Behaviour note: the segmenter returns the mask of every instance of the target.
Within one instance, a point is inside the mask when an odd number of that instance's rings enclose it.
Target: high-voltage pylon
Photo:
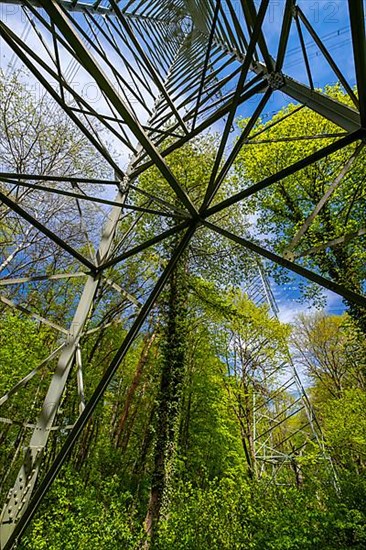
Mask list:
[[[252,432],[253,471],[258,478],[264,476],[275,481],[282,479],[289,480],[289,473],[283,471],[290,468],[297,484],[302,484],[303,474],[301,467],[301,458],[307,447],[311,446],[316,449],[317,460],[323,462],[330,474],[330,478],[337,488],[337,482],[332,462],[325,445],[322,433],[313,408],[307,395],[306,390],[291,355],[290,349],[288,349],[288,359],[281,364],[271,368],[256,369],[252,381],[253,402],[252,411]],[[258,306],[267,305],[270,316],[277,318],[279,311],[269,280],[262,262],[258,260],[256,264],[256,269],[252,274],[250,281],[245,288],[248,297]]]
[[[87,423],[163,289],[176,264],[199,230],[217,234],[218,246],[225,238],[337,294],[362,309],[366,304],[365,297],[329,273],[329,278],[304,266],[304,254],[326,254],[351,242],[364,242],[365,228],[360,224],[330,239],[324,230],[324,239],[312,250],[303,250],[303,238],[325,204],[330,204],[345,174],[352,169],[352,161],[340,168],[339,177],[327,187],[316,206],[281,255],[237,228],[236,234],[226,228],[221,215],[255,195],[348,146],[354,158],[362,149],[366,133],[366,56],[363,0],[348,0],[346,16],[351,39],[346,56],[348,72],[353,61],[357,92],[349,83],[349,74],[338,65],[306,13],[307,1],[285,0],[277,14],[277,33],[268,21],[268,12],[278,2],[246,0],[235,2],[228,0],[13,0],[1,3],[3,18],[0,24],[2,57],[25,68],[88,141],[110,169],[111,178],[39,171],[22,173],[19,167],[2,165],[0,197],[6,215],[11,215],[49,240],[51,248],[61,250],[70,261],[65,267],[27,276],[2,277],[2,301],[6,306],[18,308],[60,333],[60,349],[51,350],[46,360],[57,361],[36,420],[25,425],[32,435],[23,435],[24,459],[4,505],[1,523],[1,548],[9,550],[20,538]],[[314,144],[298,161],[257,181],[243,183],[237,192],[223,196],[219,193],[242,147],[250,151],[256,125],[272,99],[283,98],[310,109],[334,125],[333,133],[300,136],[304,143]],[[107,287],[120,295],[131,322],[118,350],[89,399],[84,401],[82,353],[98,309],[101,290]],[[169,155],[211,128],[220,132],[220,144],[203,200],[198,205],[169,165]],[[82,217],[84,205],[93,204],[106,219],[97,252],[94,239],[72,238],[66,229],[55,232],[52,219],[42,222],[30,206],[19,199],[26,193],[37,198],[58,194],[71,202],[76,216]],[[180,241],[148,294],[136,297],[116,277],[116,271],[143,252],[179,236]],[[24,293],[11,294],[9,289],[31,284],[41,292],[43,281],[58,283],[84,280],[84,289],[77,291],[64,325],[33,305],[31,310],[21,303]],[[339,82],[349,102],[342,103],[316,89],[308,51],[315,44],[319,64]],[[63,424],[60,406],[73,365],[77,366],[77,385],[80,398],[79,416],[74,422]],[[64,444],[38,481],[48,440],[59,425],[66,434]],[[158,189],[144,188],[143,176],[150,167],[157,169],[169,185],[170,196],[160,196]],[[296,81],[286,69],[290,43],[297,46],[302,56],[300,76]],[[135,228],[149,220],[162,219],[161,232],[143,239]],[[246,117],[246,125],[233,143],[231,131],[237,115]],[[4,404],[37,373],[31,372],[1,399]],[[357,196],[346,197],[345,211],[361,207]],[[120,233],[121,218],[132,220],[126,235]],[[80,82],[93,89],[93,99],[81,91]],[[319,136],[327,139],[327,146],[317,146]],[[110,188],[115,189],[116,197],[111,199]]]

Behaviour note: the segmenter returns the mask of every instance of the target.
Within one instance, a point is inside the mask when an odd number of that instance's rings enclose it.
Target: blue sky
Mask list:
[[[316,32],[321,38],[339,67],[352,87],[355,85],[354,67],[351,52],[352,47],[347,4],[347,0],[299,0],[299,5]],[[337,83],[337,78],[307,31],[302,27],[314,81],[316,87],[322,88],[327,84],[333,84]],[[292,25],[284,67],[284,72],[293,78],[302,82],[308,84],[303,57],[295,24]],[[264,27],[270,53],[275,57],[281,29],[283,8],[285,4],[284,0],[273,0],[270,4],[264,23]],[[279,108],[288,103],[288,98],[282,92],[274,94],[263,114],[265,116],[271,117]],[[241,116],[247,116],[251,112],[243,110]]]

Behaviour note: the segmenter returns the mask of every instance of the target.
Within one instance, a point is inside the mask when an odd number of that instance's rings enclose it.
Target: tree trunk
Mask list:
[[[148,360],[150,350],[156,338],[156,330],[151,334],[147,334],[144,339],[143,347],[141,353],[131,384],[128,390],[123,409],[119,419],[115,433],[115,441],[116,447],[121,447],[124,432],[135,393],[140,383],[143,372]]]
[[[177,423],[179,416],[181,400],[181,390],[184,373],[185,361],[187,301],[188,293],[186,282],[185,261],[183,260],[170,277],[167,291],[168,295],[165,307],[165,315],[166,319],[162,341],[162,373],[158,398],[158,407],[156,421],[156,439],[154,457],[154,464],[148,508],[145,520],[145,529],[147,537],[144,548],[149,548],[154,539],[157,524],[160,517],[164,495],[172,468],[178,434]]]

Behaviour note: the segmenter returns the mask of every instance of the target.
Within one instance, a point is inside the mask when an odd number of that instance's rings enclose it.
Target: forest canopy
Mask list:
[[[297,550],[366,548],[366,418],[365,312],[347,303],[345,313],[330,316],[323,310],[301,313],[291,325],[278,321],[269,284],[268,267],[260,258],[200,227],[181,258],[135,340],[22,541],[18,549],[74,550],[98,547],[107,549],[196,550]],[[48,238],[3,205],[1,209],[2,277],[22,280],[4,288],[0,305],[0,463],[2,500],[12,485],[51,378],[57,367],[57,352],[68,341],[63,328],[71,323],[86,272],[79,273],[76,262],[66,251],[50,247]],[[348,240],[346,248],[328,247],[326,255],[315,248],[355,230],[364,214],[364,152],[352,145],[266,190],[250,201],[247,211],[238,206],[216,221],[245,235],[253,231],[251,214],[256,213],[257,229],[275,252],[304,255],[306,264],[360,291],[365,282],[365,241]],[[96,301],[57,411],[55,429],[51,429],[40,475],[41,480],[99,381],[179,241],[174,235],[121,264],[112,265],[98,287]],[[106,169],[71,123],[44,100],[36,104],[16,73],[0,87],[0,159],[8,171],[26,172],[35,169],[54,177],[69,175],[105,176]],[[25,186],[23,193],[9,181],[0,181],[1,189],[89,258],[94,258],[96,237],[109,212],[92,204],[75,207],[75,198],[50,193],[48,201],[40,200],[41,190]],[[320,115],[289,105],[270,122],[295,112],[266,133],[268,139],[283,137],[283,142],[251,144],[251,155],[242,153],[217,198],[238,186],[256,181],[301,157],[302,141],[288,143],[285,138],[320,131]],[[208,135],[191,142],[166,158],[183,186],[197,202],[201,201],[217,149],[216,136]],[[116,239],[118,253],[172,228],[172,219],[148,213],[133,235],[130,229],[141,214],[138,209],[120,219]],[[153,190],[179,211],[179,203],[159,172],[153,167],[142,174],[138,182],[147,194]],[[343,181],[298,242],[293,241],[325,192],[341,172]],[[130,192],[136,208],[151,207],[145,196]],[[321,119],[321,133],[332,134],[334,125]],[[326,92],[343,101],[341,89],[337,86]],[[259,122],[252,133],[262,132],[268,123]],[[344,209],[345,197],[352,196],[352,208]],[[324,138],[317,141],[316,149],[333,138]],[[34,280],[38,272],[46,275],[41,282]],[[67,270],[67,280],[56,277]]]

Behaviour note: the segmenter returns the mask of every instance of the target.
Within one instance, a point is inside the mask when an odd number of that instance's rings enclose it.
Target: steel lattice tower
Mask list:
[[[301,478],[302,473],[297,460],[310,444],[317,448],[319,459],[323,462],[337,491],[338,487],[336,475],[330,456],[327,452],[322,432],[300,375],[288,347],[286,360],[282,363],[269,370],[256,369],[250,380],[253,390],[252,401],[253,429],[252,438],[254,464],[253,468],[258,479],[265,475],[276,482],[281,476],[280,472],[289,467],[294,471],[296,477]],[[257,259],[256,266],[245,289],[246,294],[258,306],[266,305],[271,317],[278,318],[279,309],[268,278],[263,262]]]
[[[84,135],[109,167],[113,177],[100,179],[38,173],[0,172],[0,181],[10,185],[12,192],[0,192],[4,207],[34,227],[72,259],[74,267],[64,273],[40,273],[31,279],[34,284],[45,279],[58,281],[78,277],[84,280],[83,290],[72,305],[72,321],[67,328],[59,326],[40,312],[28,312],[61,332],[64,342],[47,359],[58,358],[38,419],[26,444],[25,458],[3,510],[1,548],[9,550],[21,536],[95,409],[163,289],[170,275],[195,234],[203,228],[293,272],[336,293],[363,309],[366,304],[366,298],[352,289],[305,267],[296,252],[302,237],[324,203],[333,199],[329,191],[281,256],[243,235],[239,229],[235,235],[220,222],[220,215],[253,195],[348,146],[363,144],[366,130],[366,59],[364,6],[362,0],[348,0],[348,22],[352,38],[348,56],[354,63],[357,94],[306,16],[302,0],[283,1],[279,30],[274,41],[264,23],[272,2],[247,0],[233,2],[229,0],[83,0],[13,0],[7,3],[19,6],[27,24],[27,32],[21,32],[18,24],[4,20],[0,25],[1,42],[27,70]],[[328,145],[308,155],[305,147],[301,160],[220,200],[217,195],[240,150],[250,144],[253,129],[272,98],[278,93],[312,110],[337,127]],[[89,400],[84,404],[81,350],[102,284],[108,285],[129,300],[133,320],[123,341]],[[16,200],[15,189],[27,189],[31,192],[56,193],[74,200],[75,213],[85,200],[109,209],[96,253],[81,251],[40,221]],[[219,126],[221,136],[217,155],[203,201],[197,205],[169,166],[168,155],[206,131]],[[110,278],[111,268],[177,235],[181,239],[148,296],[141,303]],[[78,388],[80,396],[80,414],[69,430],[62,448],[34,491],[47,443],[55,422],[70,372],[74,364],[78,365]],[[330,68],[350,100],[352,108],[316,90],[304,36],[304,29],[317,46],[324,66]],[[139,243],[123,239],[118,231],[121,217],[130,211],[142,217],[155,216],[170,220],[171,225],[159,234]],[[303,56],[303,80],[298,82],[284,72],[290,36],[296,36]],[[165,179],[174,197],[174,202],[140,186],[138,178],[154,166]],[[75,70],[92,82],[101,99],[98,104],[79,94],[73,78]],[[336,243],[326,240],[319,245],[324,254],[335,245],[341,246],[353,239],[362,239],[365,227],[358,227],[353,234],[338,235]],[[242,107],[251,111],[242,133],[235,142],[229,134]],[[6,296],[6,289],[12,285],[28,284],[29,280],[4,278],[0,281],[4,291],[2,302],[12,307],[21,307]],[[111,138],[130,158],[127,168],[123,170],[121,158],[109,144]],[[85,185],[98,185],[98,196],[82,191]],[[114,199],[106,198],[111,187],[117,191]],[[143,206],[134,199],[141,195],[147,198]],[[14,391],[28,383],[23,379]]]

